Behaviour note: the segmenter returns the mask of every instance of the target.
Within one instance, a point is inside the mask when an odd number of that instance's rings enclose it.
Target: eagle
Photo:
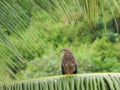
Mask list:
[[[64,54],[62,58],[61,68],[63,76],[65,74],[76,74],[77,72],[77,63],[74,56],[73,56],[72,52],[69,48],[65,48],[62,50],[64,53]]]

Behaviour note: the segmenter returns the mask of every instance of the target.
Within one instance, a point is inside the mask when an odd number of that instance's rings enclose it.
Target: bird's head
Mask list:
[[[68,48],[64,48],[61,50],[65,53],[69,53],[68,52],[70,53],[72,51]]]
[[[74,58],[74,57],[71,50],[69,48],[66,48],[62,49],[62,50],[64,54],[63,55],[64,58],[69,59]]]

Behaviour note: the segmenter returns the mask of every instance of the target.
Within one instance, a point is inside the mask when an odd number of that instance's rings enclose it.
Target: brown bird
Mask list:
[[[62,74],[76,74],[77,72],[77,63],[70,49],[69,48],[65,48],[62,50],[64,53],[64,54],[62,58],[62,65],[61,63]]]

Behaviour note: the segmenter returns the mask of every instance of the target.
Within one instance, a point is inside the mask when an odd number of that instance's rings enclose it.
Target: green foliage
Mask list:
[[[118,47],[119,47],[119,43],[114,44],[106,40],[106,38],[102,38],[101,40],[96,40],[93,44],[93,49],[95,49],[97,50],[92,53],[93,55],[92,59],[94,63],[93,71],[100,71],[98,70],[105,72],[119,72],[120,70],[119,65],[120,63],[119,58],[120,54],[119,50],[120,51]]]
[[[79,46],[76,45],[78,45],[76,41],[72,42],[74,44],[70,45],[69,43],[64,43],[64,46],[65,47],[69,45],[69,46],[72,50],[77,60],[78,64],[78,73],[95,72],[119,72],[120,70],[120,66],[119,68],[120,62],[119,60],[120,56],[120,49],[119,42],[114,43],[110,42],[108,38],[104,36],[100,40],[99,38],[97,39],[92,43],[79,44]],[[49,46],[49,48],[45,49],[45,51],[41,58],[37,58],[28,63],[27,66],[26,70],[24,70],[17,74],[18,77],[22,79],[33,78],[31,77],[37,78],[45,76],[57,75],[61,74],[61,67],[60,69],[61,63],[62,53],[60,51],[63,47],[63,46],[59,45],[58,46],[58,47],[54,49],[53,46]]]
[[[19,81],[5,84],[0,84],[0,88],[4,90],[9,90],[7,89],[12,90],[119,90],[120,86],[119,87],[120,79],[119,81],[120,75],[120,73],[98,73],[94,74],[80,74],[68,76],[61,76],[44,78],[32,80],[23,81]]]
[[[8,34],[8,35],[16,33],[14,34],[17,34],[17,32],[24,29],[25,28],[27,28],[30,22],[31,13],[30,11],[32,10],[26,10],[26,8],[23,9],[22,5],[20,5],[19,4],[21,4],[20,1],[18,5],[18,3],[14,1],[4,0],[2,1],[0,1],[0,14],[1,12],[0,17],[0,21],[1,25],[0,26],[2,27],[2,31]],[[30,7],[32,7],[31,5]],[[25,5],[25,2],[24,3]]]
[[[119,26],[119,4],[120,2],[115,0],[105,1],[92,0],[92,2],[88,0],[84,1],[85,0],[64,0],[60,1],[48,0],[47,1],[41,0],[11,0],[13,1],[5,0],[1,0],[0,3],[0,62],[0,76],[0,80],[4,80],[8,75],[8,78],[13,76],[22,79],[36,78],[45,76],[62,74],[61,73],[60,67],[62,55],[60,51],[62,48],[67,47],[71,48],[78,61],[78,73],[93,72],[119,72],[120,70],[119,66],[120,62],[120,48],[119,43],[120,45]],[[5,74],[9,74],[5,76]]]

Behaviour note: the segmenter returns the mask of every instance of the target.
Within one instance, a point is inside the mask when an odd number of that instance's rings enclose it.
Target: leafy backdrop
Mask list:
[[[78,73],[97,72],[120,72],[120,38],[119,33],[120,23],[119,25],[120,19],[120,10],[119,12],[120,4],[120,0],[106,0],[102,1],[94,0],[10,0],[1,0],[0,3],[0,72],[0,81],[4,82],[19,79],[19,80],[24,79],[28,79],[41,77],[57,75],[61,74],[60,67],[62,53],[61,55],[60,50],[65,47],[70,47],[74,53],[75,56],[78,62]]]

